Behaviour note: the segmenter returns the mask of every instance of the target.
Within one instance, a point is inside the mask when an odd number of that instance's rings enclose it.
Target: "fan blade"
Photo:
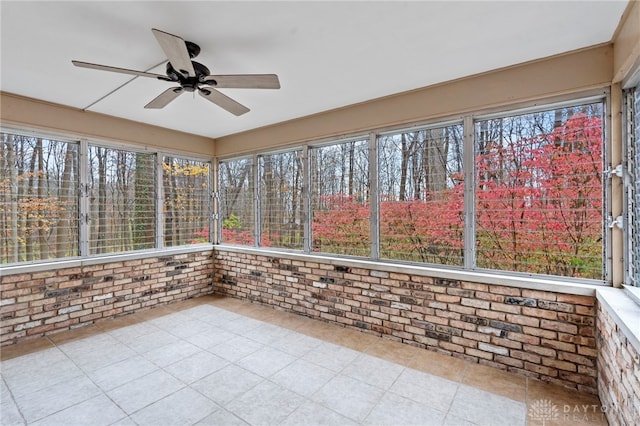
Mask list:
[[[249,109],[241,104],[218,91],[214,89],[200,89],[199,91],[200,95],[215,104],[235,115],[239,116],[250,111]]]
[[[96,64],[72,60],[72,64],[78,67],[88,68],[93,69],[118,73],[134,75],[138,76],[156,78],[162,80],[169,80],[167,76],[163,75],[145,72],[115,67]]]
[[[212,75],[205,77],[205,82],[214,86],[217,88],[238,88],[261,89],[280,89],[280,83],[277,75],[273,74],[246,74],[242,75]]]
[[[144,108],[149,109],[159,109],[164,107],[180,95],[184,91],[182,87],[175,87],[166,90],[146,105]]]
[[[195,71],[192,64],[191,59],[184,40],[180,37],[155,29],[151,29],[161,47],[166,55],[173,68],[183,73],[187,73],[191,77],[195,77]]]

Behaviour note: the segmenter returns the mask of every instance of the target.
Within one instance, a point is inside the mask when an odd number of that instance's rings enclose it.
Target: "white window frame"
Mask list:
[[[366,262],[383,262],[390,265],[404,264],[408,267],[422,267],[440,271],[444,276],[461,274],[476,276],[482,281],[492,281],[501,282],[505,279],[521,280],[526,279],[548,284],[553,283],[569,285],[611,285],[611,230],[607,225],[607,220],[611,215],[612,208],[611,193],[611,179],[603,178],[603,265],[603,279],[589,279],[482,269],[475,267],[475,122],[483,120],[544,111],[560,108],[599,102],[603,102],[603,177],[611,167],[610,92],[609,86],[574,94],[556,96],[455,115],[451,115],[413,124],[371,129],[366,133],[360,132],[335,138],[322,138],[267,151],[253,152],[254,183],[256,243],[252,246],[242,246],[268,252],[295,253],[318,257],[360,260]],[[464,263],[462,267],[380,259],[379,252],[379,233],[378,229],[379,215],[378,170],[378,137],[385,134],[434,128],[463,123],[463,164],[465,179],[464,210],[465,214]],[[362,140],[369,139],[369,170],[371,217],[371,249],[370,256],[365,258],[312,251],[310,245],[311,220],[308,188],[310,180],[309,165],[309,156],[305,154],[304,193],[306,219],[304,229],[305,243],[302,250],[260,247],[257,240],[260,227],[260,196],[258,186],[258,157],[281,152],[302,151],[308,155],[308,149],[355,140]],[[247,153],[236,156],[225,156],[219,161],[228,161],[248,157]]]
[[[0,127],[0,132],[47,139],[74,144],[78,144],[78,219],[78,256],[70,257],[45,259],[33,261],[3,264],[1,268],[9,273],[20,273],[71,267],[81,264],[94,264],[106,261],[116,261],[142,258],[165,253],[180,253],[191,252],[213,247],[213,232],[210,232],[210,241],[202,244],[188,244],[168,248],[164,248],[164,218],[161,206],[163,202],[162,173],[162,163],[165,156],[171,156],[183,159],[210,163],[208,180],[209,188],[208,214],[210,231],[214,228],[213,201],[214,196],[213,191],[214,159],[208,156],[182,152],[148,145],[137,145],[124,142],[98,138],[79,137],[69,133],[63,133],[52,130],[9,125],[4,125]],[[155,247],[149,249],[99,254],[89,254],[87,215],[89,208],[87,185],[89,179],[88,150],[90,146],[153,154],[156,156],[155,209],[156,224],[155,235]]]

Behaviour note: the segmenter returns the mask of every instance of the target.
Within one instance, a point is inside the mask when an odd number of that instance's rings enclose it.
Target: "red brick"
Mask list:
[[[546,366],[525,362],[525,369],[531,371],[551,377],[557,377],[558,373],[557,369]]]
[[[543,358],[541,363],[545,366],[572,372],[577,372],[577,367],[574,363],[552,359]]]
[[[557,297],[557,293],[548,292],[544,291],[534,290],[522,289],[522,296],[528,298],[538,299],[550,301],[556,301]]]
[[[521,295],[521,291],[518,287],[514,287],[498,286],[492,285],[488,288],[491,293],[495,293],[500,294],[511,296],[519,296]]]
[[[491,303],[491,309],[494,310],[505,312],[513,314],[520,314],[521,308],[520,306],[500,303]]]
[[[555,350],[551,348],[525,344],[524,343],[523,348],[524,351],[534,353],[542,356],[545,357],[555,358],[556,356],[556,352]]]
[[[465,354],[475,357],[489,360],[493,360],[493,358],[494,354],[490,352],[487,352],[471,348],[465,348]]]
[[[540,321],[538,318],[536,318],[520,315],[507,315],[505,320],[511,323],[533,327],[539,327]]]
[[[522,307],[522,315],[538,318],[548,319],[553,320],[557,319],[558,312],[541,309],[529,307]]]
[[[475,293],[475,297],[479,299],[497,302],[503,302],[504,300],[504,295],[500,294],[495,294],[493,293],[476,291]]]
[[[574,334],[578,333],[578,327],[575,325],[557,321],[551,321],[543,319],[540,323],[540,327],[547,330],[552,330],[565,333]]]
[[[510,353],[511,357],[536,364],[540,364],[541,362],[541,356],[539,355],[528,352],[513,350]]]
[[[495,355],[495,361],[506,365],[515,367],[519,368],[523,368],[524,366],[524,362],[520,360],[500,355]]]
[[[480,291],[487,292],[489,291],[489,287],[487,284],[483,284],[470,282],[464,282],[464,280],[461,284],[462,289],[476,290]]]
[[[591,296],[574,295],[558,293],[557,296],[557,302],[564,302],[577,305],[590,306],[595,306],[595,297]]]

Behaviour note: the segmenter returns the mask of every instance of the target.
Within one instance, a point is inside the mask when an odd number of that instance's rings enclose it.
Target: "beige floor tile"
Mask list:
[[[0,349],[0,360],[4,361],[10,359],[36,352],[56,346],[46,337],[41,337],[23,341],[13,345],[5,346]]]
[[[146,316],[139,314],[132,314],[97,322],[95,325],[103,331],[109,331],[128,326],[137,324],[146,320]]]
[[[354,350],[363,352],[371,346],[377,344],[380,339],[377,337],[354,330],[342,328],[335,326],[330,335],[326,336],[325,340]]]
[[[599,398],[595,395],[586,394],[556,385],[546,383],[528,378],[527,391],[527,400],[529,425],[542,425],[545,415],[550,416],[557,424],[570,425],[607,425],[606,417],[603,413]],[[546,425],[554,425],[551,421],[546,421]]]
[[[446,355],[427,350],[418,351],[409,365],[410,368],[458,382],[462,381],[466,369],[471,364],[466,361]]]
[[[307,335],[313,337],[325,340],[325,338],[329,338],[335,330],[336,326],[332,326],[319,320],[313,319],[306,323],[302,324],[297,330],[299,332]]]
[[[113,319],[101,321],[91,326],[58,333],[46,338],[34,339],[2,348],[0,354],[2,361],[92,336],[104,331],[111,331],[130,326],[203,305],[209,305],[322,340],[323,349],[309,352],[298,362],[313,363],[315,369],[323,370],[323,365],[337,357],[341,357],[346,365],[358,358],[358,352],[388,361],[420,372],[405,370],[401,379],[408,381],[404,387],[396,380],[394,391],[407,391],[406,398],[420,402],[428,386],[410,381],[419,376],[443,382],[436,386],[441,394],[448,383],[452,390],[462,386],[470,392],[476,389],[478,394],[495,395],[491,398],[508,398],[516,404],[526,405],[528,426],[563,424],[561,425],[607,425],[606,419],[602,414],[597,396],[583,394],[576,391],[530,379],[435,352],[410,346],[353,329],[282,311],[270,307],[222,296],[212,295],[166,305]],[[336,370],[331,370],[331,375],[340,374],[343,380],[353,380],[341,375],[344,365]],[[358,370],[352,366],[344,372],[357,376]],[[150,336],[142,335],[134,341],[139,343]],[[373,413],[382,418],[384,413],[381,408]],[[424,402],[433,405],[433,400],[429,399]],[[237,381],[237,375],[233,375],[232,381]],[[224,368],[211,376],[217,376]],[[411,394],[406,386],[415,391]],[[432,376],[420,375],[426,372]],[[368,420],[375,421],[375,416]],[[294,409],[297,403],[289,408]]]
[[[268,317],[265,317],[264,321],[292,330],[296,330],[307,325],[310,320],[309,318],[294,314],[282,312],[278,312],[277,315],[273,315]]]
[[[63,331],[53,334],[49,335],[48,337],[54,344],[59,345],[68,342],[96,335],[105,331],[99,327],[95,325],[89,325],[83,327],[70,330]]]
[[[376,342],[368,347],[365,352],[370,355],[374,356],[397,363],[406,367],[410,366],[417,353],[424,350],[417,348],[405,344],[381,338],[377,338]]]
[[[522,376],[499,370],[495,368],[476,364],[469,364],[464,373],[463,383],[489,392],[521,402],[526,402],[526,378]]]

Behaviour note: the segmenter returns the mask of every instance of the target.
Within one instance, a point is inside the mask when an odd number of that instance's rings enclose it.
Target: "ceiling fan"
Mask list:
[[[72,60],[75,66],[157,79],[178,84],[178,86],[167,89],[144,107],[150,109],[158,109],[164,107],[184,92],[197,92],[206,99],[237,116],[241,115],[249,111],[247,107],[218,91],[216,88],[280,89],[279,76],[272,74],[210,75],[209,69],[200,63],[191,60],[200,53],[200,48],[197,44],[184,40],[180,37],[152,28],[153,33],[168,59],[166,66],[166,75],[152,73],[96,64]]]

